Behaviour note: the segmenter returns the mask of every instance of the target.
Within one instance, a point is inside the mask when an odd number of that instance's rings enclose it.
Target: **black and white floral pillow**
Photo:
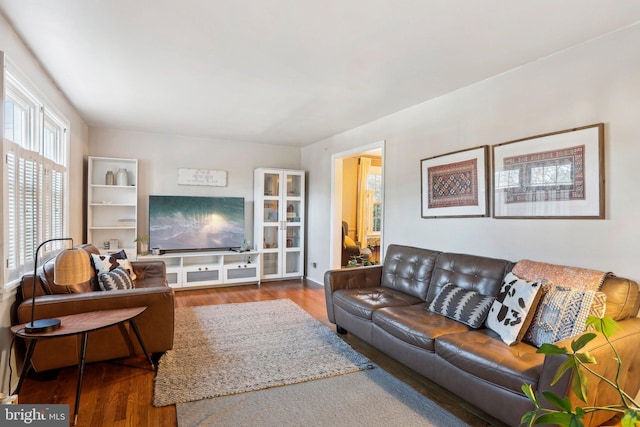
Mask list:
[[[127,259],[126,252],[122,250],[118,252],[110,254],[91,254],[92,259],[97,276],[103,273],[111,271],[120,266],[124,268],[129,274],[131,280],[135,280],[136,278],[131,262]]]
[[[486,322],[486,326],[499,334],[501,338],[506,344],[511,345],[515,344],[521,340],[527,329],[535,312],[536,307],[541,296],[542,282],[532,282],[519,278],[511,272],[505,276],[499,293],[496,297],[489,311]]]

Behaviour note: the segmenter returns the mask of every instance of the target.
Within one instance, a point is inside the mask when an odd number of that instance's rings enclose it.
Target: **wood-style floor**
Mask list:
[[[78,421],[78,426],[139,426],[168,427],[177,426],[175,405],[157,408],[152,406],[154,373],[143,356],[87,365],[85,369]],[[262,283],[261,288],[256,285],[192,290],[176,292],[176,307],[181,307],[244,302],[289,298],[327,326],[332,326],[327,319],[323,287],[304,279]],[[501,424],[471,407],[443,389],[396,362],[349,334],[343,338],[360,352],[391,373],[472,426],[501,426]],[[65,368],[47,378],[30,378],[25,380],[19,398],[19,403],[31,403],[68,404],[73,411],[77,377],[77,368]]]

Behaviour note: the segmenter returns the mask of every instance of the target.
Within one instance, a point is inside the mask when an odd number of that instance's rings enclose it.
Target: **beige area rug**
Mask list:
[[[176,404],[178,427],[213,426],[259,426],[266,427],[297,426],[331,427],[338,426],[400,426],[469,427],[469,425],[380,368],[297,384],[185,403]],[[478,419],[477,425],[488,425]]]
[[[371,368],[371,362],[338,337],[335,332],[315,319],[289,299],[235,304],[228,304],[176,309],[176,318],[174,348],[163,355],[160,360],[154,386],[154,407],[240,393],[334,376]]]

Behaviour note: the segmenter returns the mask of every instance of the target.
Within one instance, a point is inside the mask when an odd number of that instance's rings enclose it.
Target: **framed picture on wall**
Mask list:
[[[604,219],[604,123],[592,125],[545,134],[499,144],[492,147],[493,157],[493,214],[495,218],[523,218]]]
[[[421,160],[421,218],[470,217],[485,217],[489,215],[488,208],[489,204],[488,177],[488,160],[489,146],[481,146],[427,158]]]

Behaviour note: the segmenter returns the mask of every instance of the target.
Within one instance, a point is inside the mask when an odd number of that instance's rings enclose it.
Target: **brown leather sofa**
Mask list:
[[[534,408],[521,390],[523,383],[530,383],[536,391],[550,390],[561,396],[568,395],[574,404],[585,405],[572,394],[570,376],[566,375],[554,385],[549,385],[564,357],[536,354],[537,348],[523,341],[508,347],[496,333],[487,328],[474,329],[426,309],[440,288],[449,283],[487,295],[496,296],[506,275],[515,265],[510,261],[471,255],[450,253],[390,244],[383,265],[350,269],[327,271],[324,277],[326,302],[329,319],[341,334],[348,331],[429,379],[437,383],[510,426],[519,426],[521,415]],[[640,387],[640,318],[635,318],[640,302],[637,283],[619,277],[607,277],[601,289],[607,296],[606,315],[618,321],[623,329],[611,338],[623,362],[619,383],[628,394],[635,396]],[[609,347],[599,336],[586,347],[599,362],[591,368],[609,377],[615,373],[616,365]],[[591,406],[597,401],[598,406],[619,402],[619,398],[610,386],[590,377],[588,394]],[[614,414],[605,412],[598,412],[585,419],[585,426],[599,425]],[[556,344],[569,347],[572,338]]]
[[[146,310],[135,319],[146,347],[150,353],[164,352],[173,348],[174,326],[174,291],[167,283],[165,263],[160,261],[131,262],[136,276],[134,289],[107,291],[99,291],[94,272],[89,282],[74,286],[53,286],[54,264],[51,260],[37,271],[35,320],[92,311],[142,306],[147,306]],[[136,337],[129,324],[125,323],[89,333],[88,338],[86,362],[101,361],[131,356],[142,353]],[[81,344],[81,335],[39,341],[32,358],[33,369],[39,372],[78,364]],[[33,274],[22,276],[20,298],[15,315],[15,325],[31,321]],[[99,254],[97,248],[90,244],[80,246],[89,253]]]

